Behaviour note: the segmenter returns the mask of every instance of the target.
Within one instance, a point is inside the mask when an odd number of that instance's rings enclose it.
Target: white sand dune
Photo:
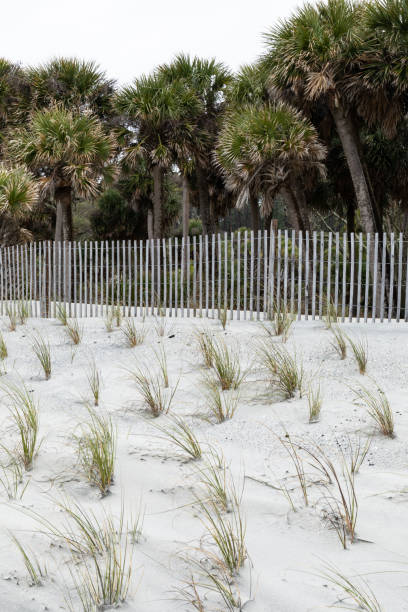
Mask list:
[[[84,339],[78,346],[71,346],[58,321],[31,320],[13,332],[7,331],[7,320],[3,319],[3,333],[9,352],[0,384],[23,381],[39,401],[41,446],[29,476],[30,481],[22,499],[9,501],[0,489],[0,611],[68,610],[64,597],[70,588],[76,611],[83,610],[70,581],[68,550],[57,538],[50,538],[26,511],[33,511],[61,526],[65,515],[56,503],[65,496],[96,512],[109,509],[119,517],[121,504],[135,515],[141,503],[145,513],[142,535],[134,550],[132,583],[125,609],[140,612],[168,612],[194,609],[177,598],[176,590],[189,576],[187,557],[203,558],[196,548],[209,546],[203,539],[205,530],[194,500],[199,491],[199,462],[192,462],[168,441],[159,437],[126,370],[136,364],[157,370],[153,349],[163,342],[168,360],[170,385],[178,384],[172,407],[173,413],[185,418],[207,451],[210,445],[222,451],[238,486],[244,480],[242,513],[246,520],[246,542],[249,556],[236,580],[245,612],[313,612],[329,610],[345,595],[320,575],[325,562],[333,563],[349,578],[362,574],[386,612],[408,612],[408,341],[407,324],[345,324],[341,327],[352,336],[367,335],[369,356],[367,376],[360,375],[351,352],[343,362],[330,345],[331,335],[320,321],[296,322],[286,346],[303,361],[307,379],[321,380],[323,403],[320,422],[309,425],[306,397],[283,401],[269,389],[264,372],[254,360],[256,340],[265,334],[257,322],[233,321],[224,332],[217,320],[168,319],[166,334],[159,339],[151,317],[144,322],[149,332],[143,345],[128,349],[118,328],[108,334],[101,319],[84,319]],[[318,485],[309,487],[310,506],[305,508],[298,488],[293,494],[297,511],[293,512],[283,494],[273,486],[295,471],[276,435],[286,431],[293,437],[318,442],[334,462],[339,460],[339,445],[349,437],[373,435],[372,445],[356,479],[358,503],[357,540],[344,551],[336,534],[322,519],[323,491]],[[84,402],[90,395],[85,371],[92,354],[102,375],[100,411],[110,414],[117,429],[117,455],[115,477],[110,494],[103,498],[86,480],[77,463],[75,436],[88,413]],[[193,335],[194,330],[205,324],[229,344],[240,347],[242,366],[252,368],[242,387],[238,409],[232,419],[216,425],[203,418],[208,410],[200,381],[205,372]],[[394,413],[396,438],[382,437],[364,407],[355,401],[351,387],[373,384],[370,377],[385,391]],[[32,550],[49,571],[41,586],[31,586],[19,551],[11,541],[9,531]],[[50,340],[54,367],[50,381],[46,381],[31,348],[30,334],[35,328]],[[1,440],[10,448],[17,440],[5,398],[1,402]],[[212,593],[208,594],[205,610],[225,610]]]

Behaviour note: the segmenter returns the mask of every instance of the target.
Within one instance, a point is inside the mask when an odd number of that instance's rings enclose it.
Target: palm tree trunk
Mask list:
[[[183,214],[183,237],[186,239],[189,233],[190,206],[190,192],[189,185],[187,177],[183,174],[182,181],[182,191],[183,211],[182,216]]]
[[[147,232],[148,238],[149,240],[153,239],[154,235],[153,228],[153,213],[151,209],[149,209],[147,215]]]
[[[302,225],[301,220],[299,216],[297,203],[292,190],[289,187],[285,186],[280,189],[286,203],[287,215],[292,229],[299,231],[302,229]]]
[[[299,182],[296,178],[293,178],[289,187],[290,191],[291,191],[293,196],[296,209],[296,214],[299,220],[299,224],[300,228],[303,232],[310,231],[310,223],[306,199],[303,186]]]
[[[260,215],[259,210],[258,197],[252,194],[250,194],[249,200],[251,215],[251,222],[252,230],[256,233],[257,233],[260,227]]]
[[[161,167],[155,164],[152,171],[153,179],[153,234],[154,238],[161,238],[162,232],[162,207],[163,185],[163,171]]]
[[[209,233],[210,225],[210,203],[209,199],[208,186],[205,172],[202,168],[198,167],[196,172],[197,174],[197,185],[199,200],[199,206],[200,214],[202,225],[202,232],[204,235]]]
[[[353,124],[351,119],[340,106],[333,103],[330,108],[343,149],[351,176],[358,206],[360,212],[361,222],[364,232],[374,233],[377,229],[375,219],[374,211],[362,163],[360,157]]]
[[[55,237],[55,241],[71,241],[73,237],[72,205],[72,193],[70,187],[58,188],[55,193],[56,207],[56,216]]]

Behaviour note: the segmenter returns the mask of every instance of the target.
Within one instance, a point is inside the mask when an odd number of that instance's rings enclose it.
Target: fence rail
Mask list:
[[[263,319],[273,304],[283,304],[299,318],[323,318],[329,303],[343,321],[408,321],[408,244],[401,234],[347,234],[285,230],[270,232],[265,230],[256,233],[247,231],[201,236],[135,241],[39,242],[0,248],[0,314],[5,315],[10,304],[25,301],[31,317],[55,317],[59,303],[64,305],[69,316],[103,316],[111,305],[120,305],[125,315],[160,314],[164,312],[170,316],[216,316],[217,311],[225,308],[232,319]]]

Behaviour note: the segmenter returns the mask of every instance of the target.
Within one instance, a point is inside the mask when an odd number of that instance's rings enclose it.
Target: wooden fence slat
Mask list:
[[[335,309],[336,313],[338,313],[338,309],[339,303],[338,304],[339,292],[339,234],[337,231],[335,234],[335,298],[334,296],[335,304]]]
[[[202,236],[200,233],[199,240],[199,315],[201,318],[202,314],[202,308],[203,304],[202,300],[203,296],[202,286],[203,278],[202,267],[203,249]]]
[[[240,301],[241,299],[240,292],[241,286],[240,288],[241,280],[241,233],[239,230],[237,233],[237,309],[237,320],[240,320],[241,305]]]
[[[284,274],[283,279],[284,283],[283,290],[283,306],[286,311],[287,305],[287,299],[288,277],[288,230],[285,229],[284,234]]]
[[[322,230],[320,233],[320,248],[319,257],[320,261],[319,268],[319,319],[322,319],[323,315],[323,306],[324,284],[324,233]]]
[[[354,289],[354,253],[355,255],[354,233],[350,233],[350,284],[349,295],[350,293],[349,300],[349,322],[352,322],[353,316],[353,311]]]
[[[196,316],[197,312],[197,244],[196,237],[194,234],[193,239],[193,316]]]
[[[230,244],[231,248],[230,253],[230,277],[231,275],[230,284],[230,319],[233,320],[234,304],[234,234],[235,233],[231,232],[231,239]]]
[[[377,295],[377,284],[378,262],[378,233],[375,233],[374,240],[374,252],[373,275],[373,290],[372,313],[372,323],[375,323],[376,317]]]
[[[305,295],[305,309],[304,307],[305,315],[305,320],[308,320],[309,298],[309,240],[309,232],[307,229],[305,232]]]
[[[315,320],[316,314],[316,277],[317,255],[317,238],[316,231],[313,231],[312,236],[312,320]]]
[[[224,249],[224,292],[223,309],[227,310],[228,306],[228,301],[227,303],[228,295],[227,291],[228,265],[228,243],[227,234],[228,233],[224,232],[224,243],[223,241]]]
[[[172,259],[173,261],[172,252],[172,239],[170,238],[168,239],[169,259],[168,257],[169,265],[169,314],[170,318],[172,316],[173,306],[173,280]]]
[[[212,234],[211,239],[211,302],[212,316],[214,319],[215,315],[215,261],[216,257],[215,253],[216,251],[215,234]]]
[[[248,318],[247,317],[247,230],[245,230],[244,235],[244,287],[243,292],[244,290],[243,299],[244,319]]]
[[[261,319],[260,318],[260,270],[261,248],[261,230],[258,230],[257,235],[257,259],[256,282],[256,304],[257,320]]]
[[[380,322],[382,323],[384,320],[384,308],[385,292],[386,270],[386,250],[387,238],[386,233],[383,233],[382,252],[382,259],[381,282],[381,289],[380,294],[381,298],[380,307]]]
[[[278,229],[277,236],[277,258],[276,281],[276,308],[280,308],[281,298],[281,231],[282,230]]]
[[[367,323],[368,316],[369,298],[370,273],[371,257],[370,246],[371,248],[371,236],[369,232],[366,237],[366,263],[365,261],[366,269],[365,286],[364,309],[364,322]]]
[[[332,234],[333,233],[329,232],[328,237],[328,246],[327,269],[327,280],[326,278],[327,286],[327,309],[330,308],[333,301],[332,299],[331,284],[331,266],[332,244]]]
[[[185,260],[185,240],[184,235],[181,239],[181,254],[180,277],[180,298],[181,316],[184,317],[184,282]],[[208,264],[208,250],[207,248],[206,259],[206,267]],[[206,282],[206,297],[208,294],[208,287]],[[208,315],[208,303],[207,305],[207,317]],[[207,275],[207,268],[206,270],[206,277]]]
[[[300,320],[302,311],[302,241],[303,243],[302,231],[299,231],[298,234],[298,310],[297,319]]]
[[[251,231],[250,240],[251,247],[250,258],[250,319],[253,320],[253,300],[254,294],[253,296],[254,290],[254,262],[255,250],[254,237],[254,233],[255,232]]]
[[[154,315],[155,309],[155,251],[155,240],[153,237],[149,242],[149,250],[151,262],[151,276],[150,285],[151,305],[150,303],[151,308],[150,311],[151,315]]]
[[[290,310],[293,315],[295,311],[295,265],[296,243],[296,231],[292,229],[291,248],[291,306]]]
[[[390,262],[389,285],[388,308],[388,322],[391,322],[393,311],[393,306],[394,284],[394,275],[395,253],[395,245],[394,234],[393,231],[390,235],[390,246],[391,250],[390,257]]]
[[[167,255],[166,240],[164,237],[162,240],[163,268],[163,303],[164,311],[167,315]]]
[[[357,299],[356,314],[357,322],[360,322],[360,318],[361,296],[361,291],[362,269],[362,263],[363,243],[363,239],[361,231],[359,234],[359,241],[358,264],[357,287]]]

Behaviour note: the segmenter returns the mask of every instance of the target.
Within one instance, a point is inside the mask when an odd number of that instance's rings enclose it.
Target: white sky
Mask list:
[[[236,70],[241,64],[253,61],[263,50],[262,33],[279,18],[289,15],[302,0],[20,0],[2,0],[0,28],[0,54],[8,59],[28,65],[41,63],[55,56],[75,56],[96,61],[107,73],[109,77],[117,79],[121,83],[128,83],[143,72],[148,72],[159,63],[167,62],[179,51],[205,57],[215,57]]]

